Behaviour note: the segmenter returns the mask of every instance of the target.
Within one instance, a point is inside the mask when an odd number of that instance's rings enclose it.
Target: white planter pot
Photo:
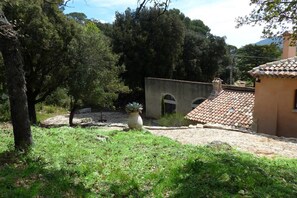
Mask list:
[[[143,126],[143,121],[141,117],[138,112],[131,112],[133,113],[129,113],[128,122],[128,127],[131,129],[141,130]]]

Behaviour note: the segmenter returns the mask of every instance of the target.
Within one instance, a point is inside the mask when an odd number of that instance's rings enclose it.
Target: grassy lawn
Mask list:
[[[154,136],[147,132],[139,132],[135,131],[125,132],[118,131],[106,132],[97,129],[65,128],[50,129],[33,128],[33,134],[35,142],[35,146],[28,154],[16,153],[12,151],[13,145],[12,131],[0,129],[0,197],[143,197],[271,197],[297,197],[297,160],[282,159],[272,160],[256,157],[228,149],[198,147],[182,145],[167,138]]]
[[[65,108],[49,105],[41,104],[37,104],[36,107],[36,111],[37,121],[40,122],[41,122],[49,118],[59,115],[67,114],[68,112]]]

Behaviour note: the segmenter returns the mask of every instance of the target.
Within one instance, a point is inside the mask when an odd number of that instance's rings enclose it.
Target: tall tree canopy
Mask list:
[[[261,24],[261,25],[265,24],[263,31],[263,34],[268,37],[276,36],[280,36],[287,30],[293,30],[293,36],[296,41],[297,37],[297,0],[251,0],[249,4],[255,6],[249,15],[237,18],[238,26],[246,24],[252,24],[250,25]]]
[[[237,67],[239,68],[240,74],[240,79],[252,82],[253,78],[247,72],[253,68],[265,63],[277,60],[280,56],[281,55],[281,51],[277,45],[275,44],[259,46],[259,45],[250,44],[244,46],[237,51],[236,59],[237,61]]]
[[[129,86],[133,89],[137,87],[143,88],[144,77],[155,77],[170,78],[203,81],[211,81],[215,75],[220,75],[219,69],[228,65],[227,50],[227,46],[224,38],[215,36],[210,33],[210,29],[200,20],[192,20],[182,14],[179,10],[175,9],[169,10],[161,15],[159,10],[155,8],[144,8],[139,12],[139,16],[135,18],[135,13],[128,8],[124,14],[117,13],[114,25],[113,44],[115,52],[121,54],[120,61],[126,65],[126,71],[123,76]]]
[[[41,102],[67,79],[70,65],[71,62],[67,55],[68,51],[68,47],[75,34],[76,29],[76,23],[65,16],[62,12],[59,6],[63,3],[63,0],[47,1],[49,0],[19,0],[4,4],[3,9],[9,21],[13,22],[16,30],[18,31],[21,48],[21,54],[24,60],[24,68],[26,76],[27,88],[27,95],[30,118],[31,122],[36,123],[36,119],[35,104]]]
[[[115,99],[117,99],[119,93],[128,91],[128,88],[122,83],[118,77],[124,68],[117,66],[118,57],[113,53],[108,41],[109,41],[92,22],[87,22],[86,25],[81,27],[81,31],[78,38],[71,42],[71,46],[69,52],[69,56],[74,57],[72,60],[75,66],[73,70],[70,71],[70,75],[67,82],[69,94],[72,98],[71,111],[69,122],[70,125],[73,125],[72,120],[76,108],[82,105],[93,105],[106,108],[112,106]]]
[[[184,37],[184,26],[175,11],[169,11],[158,17],[159,11],[157,8],[145,9],[140,12],[138,19],[134,18],[135,13],[128,8],[123,14],[119,13],[116,13],[116,19],[114,23],[113,46],[115,52],[121,54],[120,59],[120,63],[126,65],[126,71],[123,76],[128,85],[132,88],[144,88],[144,78],[150,76],[172,78],[176,63],[181,53]]]
[[[184,41],[183,49],[183,53],[175,74],[176,79],[192,80],[199,81],[210,81],[216,76],[220,76],[220,72],[224,66],[228,66],[229,62],[227,55],[227,46],[225,42],[225,38],[215,36],[210,33],[210,29],[200,20],[192,20],[187,17],[184,17],[182,13],[180,15],[186,27],[186,31]]]

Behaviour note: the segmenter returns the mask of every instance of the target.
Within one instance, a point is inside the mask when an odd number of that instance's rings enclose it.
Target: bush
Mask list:
[[[9,102],[8,98],[5,98],[4,100],[4,96],[2,100],[2,97],[0,97],[0,121],[2,122],[9,121],[10,119],[10,111]]]
[[[37,118],[38,121],[41,122],[47,119],[48,118],[53,117],[57,115],[62,115],[68,113],[66,109],[61,107],[51,105],[47,105],[43,103],[39,103],[34,107],[36,108]]]
[[[158,120],[158,124],[161,126],[168,126],[166,127],[175,126],[175,127],[182,126],[188,126],[192,122],[184,118],[184,115],[177,113],[174,114],[168,114],[164,116]]]
[[[39,103],[34,107],[36,107],[36,111],[44,114],[63,114],[67,113],[67,110],[64,108],[58,106],[48,105],[47,105],[43,103]]]
[[[65,108],[69,108],[70,100],[70,99],[67,93],[67,90],[62,88],[59,88],[49,96],[46,98],[45,103],[45,104],[49,105],[62,107]]]

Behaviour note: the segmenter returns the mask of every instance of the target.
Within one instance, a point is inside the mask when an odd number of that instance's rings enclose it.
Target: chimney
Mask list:
[[[296,56],[296,44],[292,46],[293,42],[292,44],[291,34],[287,31],[283,34],[283,48],[282,59],[285,59],[290,58]]]
[[[219,78],[214,78],[213,82],[212,80],[213,89],[209,98],[209,99],[213,99],[215,98],[221,93],[223,89],[222,88],[222,80]]]

